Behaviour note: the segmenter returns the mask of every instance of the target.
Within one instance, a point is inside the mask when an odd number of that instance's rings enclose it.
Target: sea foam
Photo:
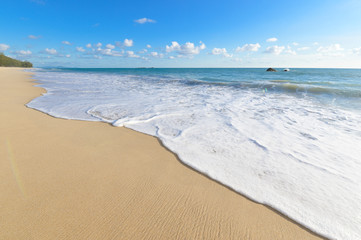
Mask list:
[[[210,81],[195,80],[184,74],[122,74],[102,72],[63,71],[49,72],[38,71],[35,77],[48,92],[32,101],[27,106],[61,118],[108,122],[116,126],[123,126],[158,137],[166,147],[175,152],[184,163],[258,202],[271,206],[314,231],[333,239],[361,239],[361,112],[333,104],[335,100],[326,104],[305,93],[295,94],[284,91],[272,90],[272,80],[261,84],[254,80],[237,84],[221,81],[217,75]],[[277,84],[285,84],[285,80],[272,79]]]

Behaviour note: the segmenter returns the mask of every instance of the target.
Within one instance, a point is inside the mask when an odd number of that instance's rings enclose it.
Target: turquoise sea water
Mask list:
[[[296,94],[310,97],[314,97],[325,103],[331,103],[350,108],[361,109],[361,69],[292,69],[292,71],[284,72],[283,69],[278,69],[278,72],[265,72],[265,69],[257,68],[227,68],[172,68],[143,68],[138,69],[130,68],[126,69],[122,68],[83,68],[79,69],[75,68],[67,68],[60,71],[96,73],[98,72],[103,73],[141,76],[150,77],[168,78],[172,80],[176,79],[182,81],[186,84],[219,84],[237,88],[245,88],[266,90],[267,91],[282,92],[286,94]]]
[[[61,118],[106,122],[118,126],[124,126],[157,137],[186,164],[258,202],[269,205],[317,232],[333,239],[361,239],[361,69],[292,69],[288,72],[267,72],[263,69],[36,69],[35,78],[48,93],[31,101],[28,106]]]

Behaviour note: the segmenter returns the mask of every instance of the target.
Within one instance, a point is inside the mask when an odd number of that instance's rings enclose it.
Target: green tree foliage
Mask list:
[[[9,67],[20,67],[29,68],[33,67],[32,63],[31,63],[27,61],[20,61],[6,56],[2,53],[0,53],[0,66]]]

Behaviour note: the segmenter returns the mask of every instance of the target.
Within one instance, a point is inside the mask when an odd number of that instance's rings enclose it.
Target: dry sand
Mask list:
[[[17,69],[0,68],[0,239],[175,239],[318,239],[319,237],[267,207],[253,202],[216,182],[196,172],[180,163],[175,155],[163,148],[157,139],[125,128],[116,128],[104,123],[57,119],[32,109],[27,108],[23,105],[44,92],[42,88],[34,87],[29,73],[25,73]]]

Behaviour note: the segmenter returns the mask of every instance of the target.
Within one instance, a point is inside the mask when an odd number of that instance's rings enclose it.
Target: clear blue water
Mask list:
[[[256,90],[279,92],[287,94],[295,94],[301,97],[313,97],[327,104],[336,104],[348,108],[361,109],[361,69],[304,69],[298,68],[288,72],[284,72],[283,69],[278,69],[278,72],[265,72],[265,69],[259,68],[160,68],[101,68],[65,68],[61,71],[96,73],[100,72],[104,73],[142,76],[159,78],[166,81],[175,79],[189,85],[196,84],[219,84],[237,88],[248,88]]]
[[[318,233],[333,239],[361,239],[361,70],[345,69],[292,69],[288,72],[267,72],[263,69],[36,69],[34,78],[47,90],[46,94],[31,101],[28,106],[57,117],[110,123],[116,126],[124,126],[157,137],[186,164],[258,202],[271,206]]]

